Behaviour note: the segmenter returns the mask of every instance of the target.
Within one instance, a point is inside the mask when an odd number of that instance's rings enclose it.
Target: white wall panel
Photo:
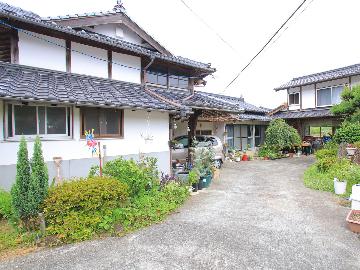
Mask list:
[[[112,59],[113,59],[112,72],[112,79],[136,83],[141,83],[141,59],[142,58],[129,55],[122,54],[113,52]],[[121,66],[122,65],[128,66],[127,67]]]

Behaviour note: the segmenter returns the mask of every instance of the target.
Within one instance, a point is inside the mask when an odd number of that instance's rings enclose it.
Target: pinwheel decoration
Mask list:
[[[97,151],[97,146],[98,144],[94,137],[94,129],[90,130],[92,131],[85,131],[86,143],[87,147],[88,146],[92,153],[92,155],[96,154],[98,150]]]

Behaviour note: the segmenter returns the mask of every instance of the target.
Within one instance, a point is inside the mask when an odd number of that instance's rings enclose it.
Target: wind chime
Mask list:
[[[145,143],[146,144],[147,144],[152,141],[153,141],[154,137],[155,136],[151,135],[150,118],[150,111],[148,111],[147,114],[147,129],[145,134],[141,133],[141,137],[144,139]]]

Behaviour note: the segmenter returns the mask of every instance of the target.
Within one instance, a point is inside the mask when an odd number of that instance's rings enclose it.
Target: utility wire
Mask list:
[[[288,22],[307,1],[308,0],[303,0],[303,1],[293,12],[287,19],[280,27],[271,37],[265,44],[251,60],[245,65],[235,77],[225,88],[222,92],[222,93],[226,91],[238,78],[241,74],[243,72],[249,67],[252,63],[265,49],[271,42],[275,37],[284,27]]]
[[[237,53],[238,53],[234,47],[228,42],[212,27],[199,15],[183,0],[180,0],[181,3],[196,17],[209,29],[214,32],[217,37],[226,45],[232,50]]]

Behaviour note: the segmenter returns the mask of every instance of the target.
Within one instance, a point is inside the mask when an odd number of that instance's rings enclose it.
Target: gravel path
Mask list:
[[[0,269],[136,269],[338,269],[360,269],[360,238],[346,229],[345,219],[348,209],[338,205],[334,195],[311,190],[304,187],[301,179],[303,171],[313,160],[308,157],[272,161],[257,161],[226,164],[221,174],[221,180],[213,184],[211,188],[191,198],[178,212],[169,217],[166,221],[121,238],[111,238],[44,250],[0,264]]]

